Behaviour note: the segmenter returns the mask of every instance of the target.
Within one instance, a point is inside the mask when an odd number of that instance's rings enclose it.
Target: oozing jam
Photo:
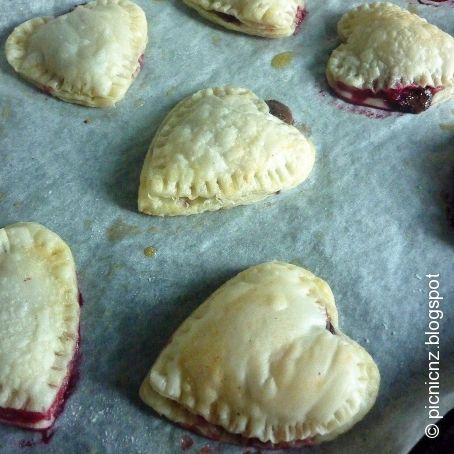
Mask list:
[[[185,424],[181,424],[184,428],[192,431],[210,439],[217,441],[225,441],[237,444],[242,446],[263,449],[277,450],[281,449],[300,448],[304,446],[312,446],[316,444],[313,438],[309,438],[301,440],[296,440],[289,442],[271,443],[273,442],[264,442],[256,438],[250,438],[244,437],[238,434],[227,433],[223,428],[210,423],[201,416],[196,416],[197,420],[196,424],[192,425]]]
[[[295,30],[294,34],[298,33],[304,20],[307,15],[307,11],[305,8],[305,7],[298,6],[295,18]]]
[[[278,101],[274,100],[267,100],[265,101],[268,106],[270,110],[270,114],[278,118],[289,125],[293,125],[294,121],[291,110],[290,111],[289,107]]]
[[[79,376],[79,368],[81,360],[80,345],[80,328],[79,330],[73,357],[68,366],[68,370],[65,378],[50,408],[45,412],[38,412],[8,408],[0,408],[0,422],[25,428],[39,430],[43,435],[43,441],[50,440],[53,434],[47,430],[53,425],[55,420],[64,409],[64,404],[73,392],[77,383]],[[83,297],[79,291],[79,305],[83,306]],[[37,428],[36,425],[41,425],[48,422],[48,425],[44,424],[44,428]]]
[[[221,18],[224,22],[231,23],[238,25],[242,24],[241,23],[241,21],[236,17],[235,16],[219,12],[215,12],[216,15]]]
[[[41,88],[41,89],[44,93],[48,95],[52,95],[53,89],[50,87],[46,85],[43,85]]]
[[[359,89],[351,87],[341,82],[337,82],[334,89],[339,96],[345,100],[352,103],[362,105],[367,105],[390,110],[394,110],[406,113],[419,113],[428,109],[432,103],[433,96],[444,88],[442,87],[423,87],[416,85],[411,85],[404,87],[386,89],[375,92],[370,89]]]
[[[193,446],[194,442],[192,438],[191,437],[187,435],[183,435],[180,440],[180,446],[182,450],[187,450],[191,448]]]

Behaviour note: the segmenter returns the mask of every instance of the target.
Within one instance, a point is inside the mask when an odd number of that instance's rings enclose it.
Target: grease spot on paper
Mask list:
[[[271,66],[276,69],[283,69],[288,67],[294,58],[295,56],[294,52],[288,51],[289,52],[285,52],[275,55],[273,58],[271,62]]]
[[[106,234],[109,241],[119,241],[129,236],[133,236],[142,232],[139,227],[135,225],[128,224],[124,222],[119,217],[112,225],[108,227]]]

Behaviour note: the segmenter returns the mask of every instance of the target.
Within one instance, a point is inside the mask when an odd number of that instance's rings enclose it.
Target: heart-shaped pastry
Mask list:
[[[305,7],[305,0],[184,0],[185,3],[199,12],[199,14],[211,21],[228,29],[252,35],[270,38],[276,38],[287,37],[293,35],[302,22],[306,14]]]
[[[358,6],[344,15],[338,23],[338,32],[343,42],[330,56],[327,67],[327,80],[332,89],[342,98],[350,102],[390,110],[415,113],[423,112],[433,104],[446,100],[454,96],[454,38],[418,16],[389,3],[375,3]]]
[[[270,262],[250,268],[242,272],[215,291],[177,330],[154,364],[141,386],[140,395],[144,402],[166,417],[208,437],[236,443],[273,448],[296,447],[332,439],[349,429],[367,413],[375,402],[379,386],[378,368],[368,353],[339,330],[337,312],[331,290],[325,282],[303,268],[280,262]]]
[[[59,236],[39,224],[29,223],[19,223],[0,229],[0,422],[35,429],[45,429],[50,427],[64,404],[75,369],[79,340],[79,323],[80,303],[74,262],[70,249]]]
[[[94,107],[103,107],[110,106],[121,100],[139,71],[143,62],[143,55],[147,41],[147,24],[144,12],[135,4],[128,0],[97,0],[77,7],[70,12],[58,17],[44,17],[32,19],[18,26],[8,38],[6,44],[6,56],[8,61],[18,73],[47,93],[68,102]]]
[[[313,145],[294,127],[281,120],[292,121],[289,109],[275,101],[269,101],[269,105],[247,89],[231,87],[204,89],[180,102],[166,117],[156,133],[146,157],[141,174],[138,202],[140,212],[155,215],[186,215],[252,203],[278,191],[289,189],[301,183],[309,174],[314,164],[315,152]]]

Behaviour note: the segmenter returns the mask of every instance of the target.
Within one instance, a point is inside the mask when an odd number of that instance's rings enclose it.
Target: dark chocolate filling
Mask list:
[[[280,102],[275,100],[267,100],[265,101],[268,106],[270,110],[270,114],[278,118],[289,125],[293,125],[294,121],[291,110],[287,106]]]

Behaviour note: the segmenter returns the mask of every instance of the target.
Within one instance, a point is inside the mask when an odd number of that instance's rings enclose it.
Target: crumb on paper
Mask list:
[[[1,111],[0,113],[0,117],[3,119],[5,119],[9,118],[10,114],[11,114],[11,110],[9,106],[5,106]]]
[[[109,241],[119,241],[123,239],[128,236],[138,235],[141,231],[139,227],[135,225],[128,224],[123,222],[121,218],[118,218],[112,225],[107,228],[107,237]]]
[[[0,203],[5,199],[6,195],[6,193],[2,192],[0,192]]]
[[[150,246],[149,246],[144,249],[144,255],[147,257],[152,257],[156,255],[157,251],[154,247]]]
[[[85,118],[83,121],[84,124],[87,124],[91,122],[92,121],[88,118]]]
[[[275,55],[273,58],[271,62],[271,66],[276,69],[282,69],[288,67],[293,59],[295,55],[294,52],[288,51],[289,52],[285,52]]]
[[[143,107],[145,105],[145,101],[143,99],[139,99],[134,102],[134,106],[138,108]]]
[[[109,280],[110,279],[119,271],[125,268],[125,265],[121,263],[112,263],[109,267],[108,272],[107,270],[106,276]]]
[[[90,228],[93,226],[94,222],[92,219],[85,219],[83,222],[85,228],[89,229]]]
[[[148,227],[146,231],[148,232],[146,233],[155,233],[159,232],[159,228],[152,226],[150,227]]]
[[[172,87],[168,89],[165,93],[166,96],[171,96],[175,95],[176,91],[176,87]]]
[[[13,203],[13,207],[16,208],[20,208],[22,205],[22,201],[17,201]]]
[[[215,46],[219,45],[220,41],[221,41],[221,37],[218,35],[212,35],[212,42]]]

